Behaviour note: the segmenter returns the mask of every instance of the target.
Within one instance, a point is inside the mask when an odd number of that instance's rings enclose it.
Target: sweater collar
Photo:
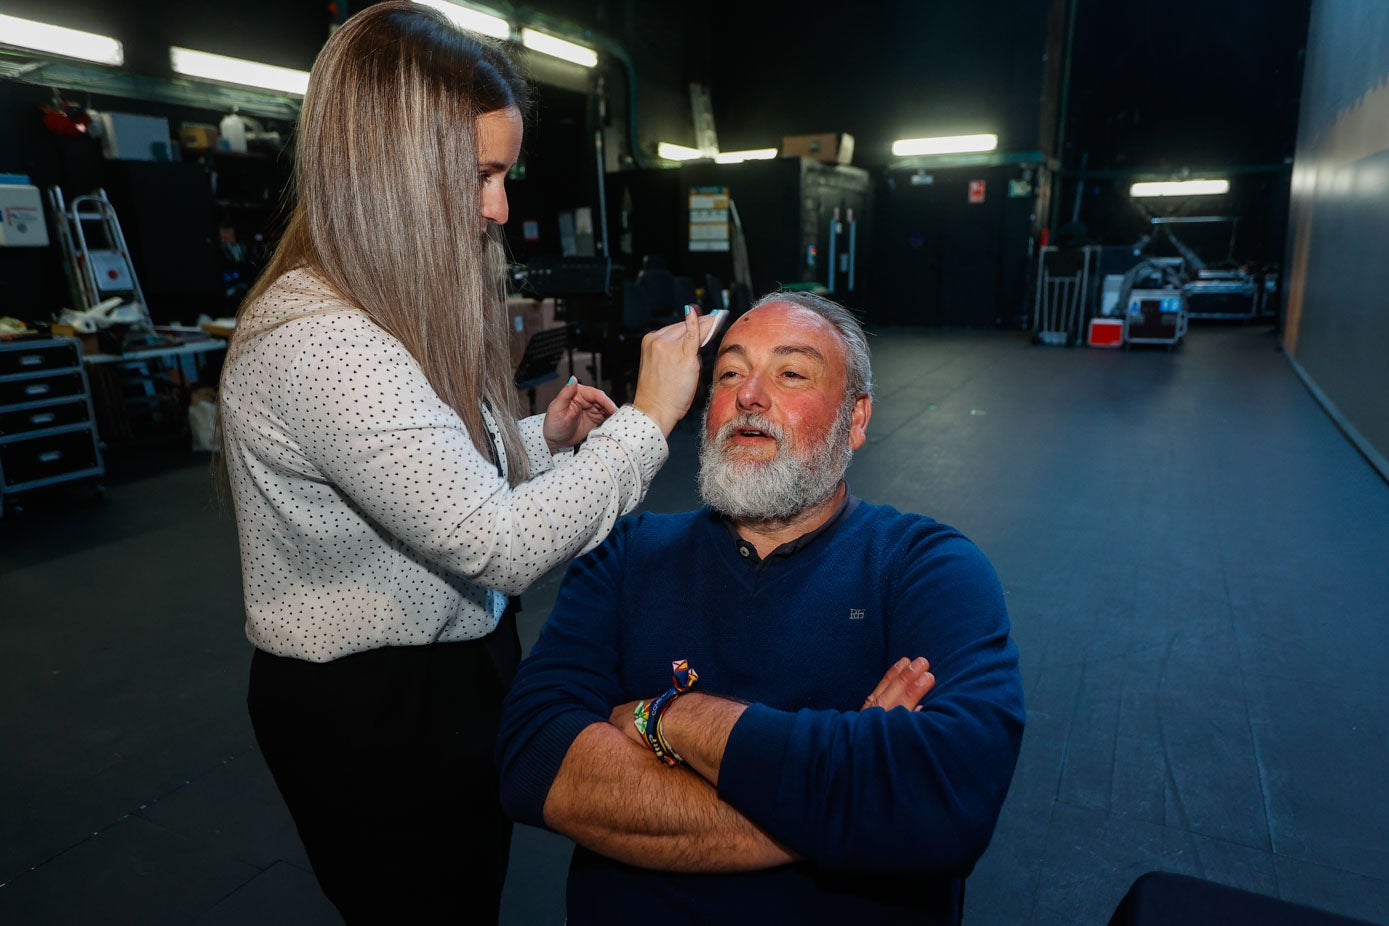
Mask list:
[[[711,514],[724,528],[739,556],[759,571],[774,560],[788,557],[804,549],[830,530],[857,507],[860,501],[845,484],[845,494],[839,505],[826,521],[816,528],[775,548],[765,557],[760,557],[754,545],[740,537],[732,520],[711,510]]]

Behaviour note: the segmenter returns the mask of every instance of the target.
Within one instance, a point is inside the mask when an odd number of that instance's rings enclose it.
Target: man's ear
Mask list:
[[[858,450],[866,441],[866,431],[872,412],[872,401],[870,396],[861,396],[855,401],[852,412],[849,439],[851,449]]]

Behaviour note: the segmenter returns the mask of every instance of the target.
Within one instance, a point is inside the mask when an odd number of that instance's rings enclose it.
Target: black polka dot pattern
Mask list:
[[[237,345],[228,360],[222,386],[223,441],[237,517],[250,641],[269,652],[320,662],[376,647],[474,639],[492,631],[509,594],[518,594],[549,569],[598,545],[619,518],[637,505],[669,452],[663,434],[647,416],[627,406],[591,433],[579,452],[550,455],[542,433],[543,415],[520,422],[533,477],[512,489],[492,462],[477,451],[461,420],[435,393],[416,362],[400,343],[340,300],[306,271],[295,271],[278,280],[241,323],[249,331],[284,322]],[[485,422],[495,438],[495,422],[484,409]]]

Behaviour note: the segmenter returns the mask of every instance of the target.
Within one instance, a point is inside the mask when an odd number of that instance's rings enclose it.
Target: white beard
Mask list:
[[[711,441],[705,428],[701,433],[699,489],[702,500],[714,510],[735,521],[750,523],[787,522],[830,497],[838,487],[853,454],[849,442],[853,404],[847,403],[822,441],[804,451],[792,447],[782,429],[759,415],[744,413],[725,423]],[[776,439],[777,452],[771,460],[744,459],[740,450],[728,441],[737,428],[754,428]]]

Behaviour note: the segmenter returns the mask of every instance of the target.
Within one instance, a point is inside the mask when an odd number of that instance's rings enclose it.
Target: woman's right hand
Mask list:
[[[652,419],[667,436],[690,409],[698,386],[700,368],[699,352],[703,344],[716,330],[726,313],[716,311],[708,315],[701,315],[696,307],[687,305],[685,317],[682,321],[648,333],[643,337],[637,385],[632,405]]]

